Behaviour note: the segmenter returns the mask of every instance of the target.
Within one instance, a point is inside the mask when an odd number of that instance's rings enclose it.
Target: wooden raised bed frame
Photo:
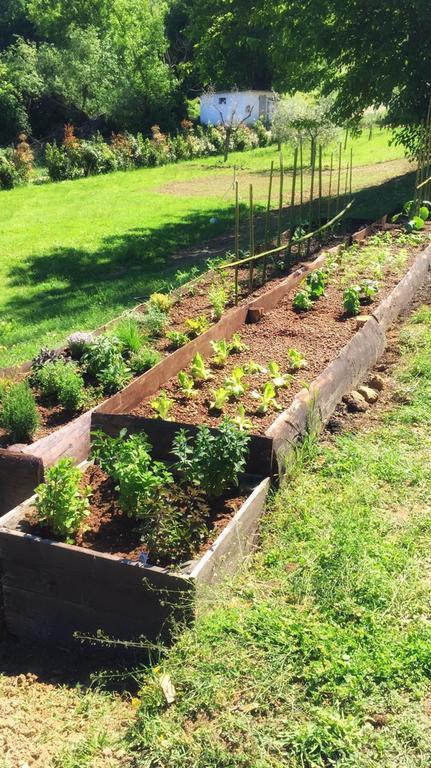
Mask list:
[[[71,457],[78,463],[86,459],[89,453],[92,412],[120,413],[131,409],[145,397],[154,393],[168,380],[189,364],[196,352],[206,355],[211,351],[211,341],[229,338],[248,321],[253,321],[256,310],[268,311],[295,288],[308,272],[322,265],[327,254],[338,249],[338,245],[323,252],[313,261],[299,266],[285,279],[245,305],[228,310],[220,320],[203,334],[169,355],[153,368],[131,382],[126,388],[89,411],[84,413],[59,429],[18,451],[14,449],[0,449],[0,514],[7,512],[29,497],[43,477],[43,471],[64,456]],[[387,220],[384,218],[352,235],[348,241],[361,241],[377,226],[383,226]],[[23,372],[29,364],[23,364]]]
[[[48,643],[67,646],[74,642],[74,632],[94,636],[99,629],[106,635],[121,640],[135,640],[142,636],[149,641],[168,637],[172,620],[186,621],[193,618],[195,598],[200,589],[215,583],[220,576],[233,570],[253,545],[259,520],[262,514],[270,480],[247,477],[248,483],[256,487],[215,541],[200,559],[174,571],[120,559],[112,555],[39,538],[18,529],[34,497],[10,512],[1,519],[0,538],[4,619],[9,632],[14,635]]]

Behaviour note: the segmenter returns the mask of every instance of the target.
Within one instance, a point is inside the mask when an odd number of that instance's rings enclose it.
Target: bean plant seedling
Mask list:
[[[301,288],[295,295],[293,301],[293,306],[295,310],[302,311],[307,311],[311,309],[313,305],[313,302],[310,296],[310,291],[306,288]]]
[[[357,286],[351,286],[344,291],[343,296],[343,304],[345,311],[348,315],[353,316],[360,314],[360,287],[356,285]]]
[[[310,272],[306,279],[306,285],[308,288],[310,300],[316,300],[322,296],[324,296],[325,290],[325,286],[328,280],[328,274],[323,270],[314,270]]]

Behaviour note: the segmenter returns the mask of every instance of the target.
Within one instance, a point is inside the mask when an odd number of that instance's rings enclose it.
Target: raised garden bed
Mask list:
[[[121,493],[130,487],[121,475],[118,492],[108,457],[110,453],[109,438],[103,438],[99,444],[107,446],[107,453],[100,454],[101,467],[86,463],[81,468],[82,473],[78,495],[84,505],[89,482],[92,488],[87,515],[73,525],[73,543],[65,543],[67,520],[72,519],[73,501],[60,513],[64,490],[76,469],[60,467],[61,482],[58,486],[58,475],[47,478],[50,491],[44,506],[35,507],[36,497],[31,498],[2,518],[0,530],[0,551],[5,625],[12,634],[53,643],[71,644],[74,633],[93,634],[99,631],[118,639],[136,640],[140,635],[149,640],[168,635],[171,621],[192,618],[196,589],[213,582],[222,574],[235,568],[238,560],[251,548],[270,482],[249,474],[242,475],[237,488],[227,482],[211,495],[199,487],[185,485],[180,475],[173,483],[163,475],[160,503]],[[169,515],[176,504],[178,509],[177,525],[173,525]],[[52,498],[57,502],[53,517],[44,518],[42,513],[53,510]],[[123,437],[119,440],[123,446],[131,438]],[[160,472],[160,466],[152,462],[155,473]],[[169,523],[169,536],[166,540],[166,523]],[[122,452],[116,443],[116,457]]]
[[[275,279],[233,308],[224,313],[220,321],[210,326],[208,330],[176,351],[168,353],[163,349],[164,359],[150,370],[137,378],[123,390],[99,406],[113,412],[122,412],[135,406],[146,393],[153,394],[162,384],[188,364],[197,351],[205,355],[211,351],[211,341],[228,338],[243,326],[256,304],[266,307],[275,305],[283,296],[292,291],[308,270],[320,263],[322,257],[318,257],[315,261],[296,269],[288,278],[282,277]],[[50,466],[62,456],[70,456],[78,462],[84,460],[88,456],[91,410],[83,413],[50,433],[27,445],[12,446],[7,450],[0,449],[0,512],[4,512],[21,502],[38,483],[44,468]],[[359,240],[376,228],[372,226],[357,233],[353,238]],[[20,457],[28,457],[28,465],[24,467],[25,461],[19,460]],[[195,298],[189,296],[190,307],[194,306]],[[143,305],[136,311],[141,312]],[[163,339],[159,344],[163,346]]]

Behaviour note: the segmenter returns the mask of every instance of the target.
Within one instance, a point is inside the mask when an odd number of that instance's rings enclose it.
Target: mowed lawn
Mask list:
[[[206,253],[178,256],[179,252],[224,232],[231,232],[233,224],[233,179],[238,177],[242,197],[247,198],[249,181],[255,183],[257,204],[264,202],[271,159],[278,163],[278,150],[274,146],[245,153],[232,154],[226,166],[219,157],[151,169],[145,169],[55,184],[35,185],[0,193],[0,367],[26,360],[43,345],[51,346],[63,340],[71,331],[90,329],[101,324],[156,290],[167,289],[177,269],[192,260],[204,269]],[[343,168],[353,145],[355,171],[354,175],[355,217],[374,218],[395,207],[411,195],[411,169],[400,148],[388,145],[392,134],[382,130],[371,139],[365,134],[349,143],[343,158]],[[292,151],[283,146],[286,174],[285,203],[289,198]],[[329,162],[330,150],[325,153],[325,164]]]

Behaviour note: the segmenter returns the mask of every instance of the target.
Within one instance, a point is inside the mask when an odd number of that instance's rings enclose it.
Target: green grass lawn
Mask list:
[[[43,345],[51,346],[61,341],[73,330],[90,329],[108,320],[154,290],[166,288],[178,267],[185,263],[173,257],[178,252],[232,228],[233,181],[234,167],[240,182],[242,196],[246,198],[250,179],[256,185],[256,200],[264,202],[271,158],[278,162],[276,147],[271,147],[246,153],[232,153],[226,168],[220,158],[210,158],[153,169],[145,169],[69,182],[26,187],[0,193],[0,321],[7,321],[0,324],[0,367],[27,359]],[[410,196],[411,176],[401,148],[389,146],[390,133],[382,131],[369,142],[365,134],[353,141],[354,171],[355,217],[375,218]],[[292,165],[292,152],[285,146],[283,152],[287,172]],[[203,266],[206,260],[203,255],[198,262]],[[289,195],[287,178],[285,201]]]
[[[309,440],[280,491],[274,496],[264,524],[261,547],[240,576],[217,593],[213,589],[195,627],[181,634],[175,646],[141,677],[141,705],[131,739],[138,768],[329,768],[428,768],[431,763],[431,594],[430,585],[431,563],[431,470],[429,465],[431,409],[431,309],[423,308],[403,331],[404,359],[397,377],[401,406],[392,406],[370,430],[341,436],[325,448]],[[169,675],[178,695],[174,704],[167,708],[160,685],[160,675]]]

